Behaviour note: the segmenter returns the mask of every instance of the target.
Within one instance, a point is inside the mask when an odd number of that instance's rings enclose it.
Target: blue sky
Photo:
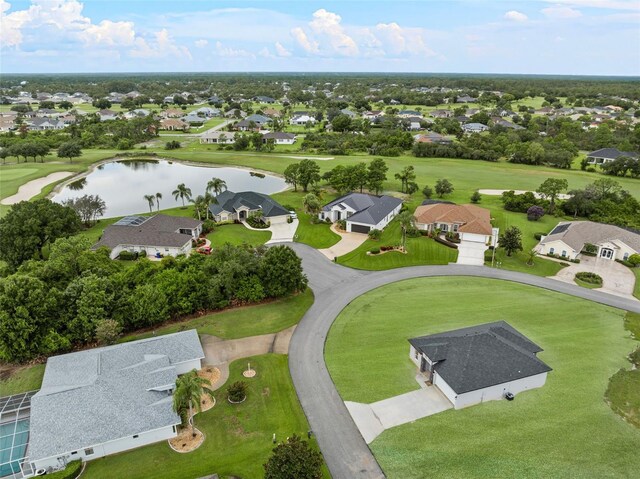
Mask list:
[[[291,1],[83,0],[0,0],[0,71],[6,73],[77,72],[204,71],[364,71],[387,72],[453,72],[551,74],[640,75],[640,0],[555,0],[523,1],[482,0],[362,1]]]

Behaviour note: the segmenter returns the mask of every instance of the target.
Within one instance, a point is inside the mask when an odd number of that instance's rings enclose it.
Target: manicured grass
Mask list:
[[[313,303],[313,294],[309,288],[303,293],[283,299],[252,306],[234,308],[162,326],[152,331],[131,334],[123,338],[123,342],[141,339],[155,335],[168,334],[189,329],[196,328],[199,334],[207,334],[216,336],[226,339],[232,339],[278,332],[298,323],[302,317]]]
[[[225,387],[215,392],[217,402],[213,409],[195,416],[195,426],[204,432],[206,438],[202,446],[195,451],[187,454],[175,453],[165,441],[163,442],[89,462],[83,477],[87,479],[110,479],[115,477],[169,479],[194,478],[216,473],[222,478],[232,475],[245,478],[263,478],[263,465],[271,455],[273,433],[280,442],[295,434],[305,437],[309,427],[294,390],[288,371],[287,356],[270,354],[235,361],[230,366],[230,374],[227,384],[240,380],[248,381],[249,387],[246,401],[238,405],[230,405],[226,400]],[[242,374],[248,361],[257,372],[256,377],[250,380],[243,379]],[[325,477],[330,477],[325,470]]]
[[[625,329],[629,331],[635,339],[640,340],[640,313],[627,312],[625,319]]]
[[[251,230],[240,224],[228,224],[214,228],[214,231],[206,236],[211,242],[213,248],[229,243],[233,245],[248,244],[252,246],[257,246],[266,243],[271,237],[271,231],[261,231]]]
[[[640,299],[640,267],[636,267],[632,269],[636,279],[633,295],[637,298]]]
[[[376,255],[366,255],[369,250],[383,246],[399,245],[401,241],[401,231],[400,224],[396,221],[392,221],[384,230],[379,240],[368,240],[355,250],[338,258],[338,263],[354,268],[369,270],[381,270],[407,266],[411,266],[427,264],[446,264],[457,261],[457,250],[449,248],[427,237],[407,238],[406,244],[407,254],[395,251]]]
[[[369,446],[389,478],[423,478],[427,470],[432,478],[466,478],[523,477],[550,478],[635,477],[640,466],[640,431],[620,420],[603,399],[609,378],[626,363],[625,357],[636,344],[624,332],[622,322],[624,312],[587,301],[536,288],[495,280],[472,278],[427,278],[400,282],[377,289],[357,299],[346,308],[332,327],[326,346],[326,359],[330,372],[344,400],[371,402],[416,389],[415,367],[408,357],[408,338],[504,319],[544,349],[538,356],[553,368],[543,388],[521,393],[514,402],[494,401],[460,410],[451,410],[386,431]]]
[[[0,380],[0,396],[5,396],[35,390],[40,388],[45,368],[45,364],[35,364],[37,365],[18,367],[8,378]]]
[[[286,207],[292,207],[298,216],[299,224],[296,233],[295,241],[307,244],[315,248],[320,249],[327,248],[335,244],[340,240],[340,236],[331,231],[329,223],[320,223],[316,224],[312,223],[310,215],[305,212],[303,206],[303,198],[307,193],[300,191],[296,192],[292,191],[285,191],[271,196],[279,203]],[[324,193],[321,199],[322,205],[335,199],[336,195]]]

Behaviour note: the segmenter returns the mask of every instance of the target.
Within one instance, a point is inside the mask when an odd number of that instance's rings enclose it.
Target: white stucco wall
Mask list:
[[[59,468],[61,464],[67,463],[71,461],[80,459],[86,461],[132,449],[142,446],[169,439],[176,436],[176,427],[179,423],[151,431],[138,433],[136,438],[129,436],[100,444],[94,445],[87,445],[81,449],[76,451],[70,451],[63,455],[37,460],[32,463],[35,470],[43,468],[46,469],[50,467],[54,468]],[[93,454],[86,454],[88,448],[93,448]]]
[[[191,240],[181,247],[171,247],[167,248],[148,245],[119,245],[111,249],[110,258],[115,260],[122,251],[137,252],[146,251],[148,256],[154,256],[158,251],[164,256],[177,256],[181,254],[189,255],[191,251]]]
[[[566,251],[568,259],[575,259],[579,252],[575,250],[562,241],[558,240],[543,244],[538,244],[539,254],[551,254],[553,248],[553,254],[562,255],[562,251]]]
[[[510,392],[515,395],[523,391],[541,387],[545,384],[547,376],[547,372],[536,375],[469,392],[458,395],[455,392],[437,372],[434,375],[434,383],[453,404],[455,409],[459,409],[484,402],[503,399],[505,392]]]

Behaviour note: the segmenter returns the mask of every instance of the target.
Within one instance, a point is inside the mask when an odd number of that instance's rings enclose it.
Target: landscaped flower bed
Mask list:
[[[575,274],[575,279],[592,285],[602,286],[603,282],[602,277],[594,273],[590,272],[579,272]]]

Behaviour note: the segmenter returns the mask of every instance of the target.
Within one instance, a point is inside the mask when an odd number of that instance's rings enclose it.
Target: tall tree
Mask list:
[[[176,381],[176,388],[173,395],[173,405],[174,411],[182,417],[188,410],[187,423],[190,428],[192,435],[195,436],[194,429],[193,411],[194,407],[197,412],[201,412],[201,399],[204,393],[213,396],[213,392],[210,388],[211,384],[210,381],[197,375],[197,371],[195,369],[190,372],[182,375]]]
[[[59,147],[57,151],[57,156],[60,158],[68,158],[71,164],[73,158],[81,157],[82,151],[80,146],[77,142],[73,141],[62,143]]]
[[[416,178],[415,170],[413,166],[409,165],[404,168],[401,172],[394,175],[396,179],[401,180],[401,191],[404,192],[406,191],[409,182],[414,182]]]
[[[53,202],[47,199],[42,199],[30,202],[24,201],[13,205],[9,212],[0,220],[0,259],[6,261],[10,268],[15,269],[26,260],[34,258],[41,258],[43,247],[61,237],[66,237],[74,234],[80,230],[81,222],[77,213],[71,208]]]
[[[312,185],[320,181],[321,178],[320,173],[320,168],[316,162],[309,159],[305,159],[300,161],[298,165],[298,173],[299,183],[302,187],[304,192],[307,192],[309,185]]]
[[[185,207],[185,200],[190,200],[192,196],[191,189],[187,188],[185,184],[182,183],[177,186],[177,188],[171,193],[176,201],[179,197],[182,201],[183,207]]]
[[[384,181],[386,181],[387,177],[386,174],[388,170],[388,167],[383,159],[379,158],[371,161],[368,166],[368,179],[367,186],[369,190],[375,192],[375,194],[379,194],[382,190]]]
[[[144,199],[148,201],[148,205],[151,213],[153,212],[153,207],[155,206],[155,202],[156,198],[154,195],[144,195]]]
[[[213,194],[217,196],[224,191],[227,190],[227,186],[226,182],[222,179],[215,177],[207,182],[206,192],[213,192]]]
[[[272,455],[264,466],[265,472],[264,479],[322,479],[322,467],[323,461],[320,453],[310,447],[307,441],[301,440],[299,436],[294,435],[285,442],[278,445],[273,451]]]
[[[438,179],[434,187],[436,192],[440,198],[447,194],[451,194],[454,190],[452,183],[447,179]]]
[[[407,231],[411,228],[415,228],[415,219],[412,213],[408,211],[405,211],[397,215],[397,220],[400,224],[401,228],[402,239],[401,237],[403,250],[407,251],[406,250],[406,241]]]
[[[299,182],[300,178],[299,171],[299,163],[292,163],[285,168],[284,174],[285,182],[293,186],[296,193]]]
[[[155,195],[157,210],[159,213],[160,201],[162,198],[162,194],[159,192],[158,191]]]
[[[538,188],[536,191],[538,193],[550,202],[549,207],[549,214],[553,214],[555,207],[555,202],[561,193],[568,188],[568,181],[565,179],[547,178]]]
[[[523,250],[521,237],[522,235],[520,230],[517,226],[513,226],[506,229],[504,233],[500,236],[499,241],[499,245],[505,249],[507,256],[511,256],[513,252],[519,251]]]
[[[83,195],[83,196],[66,200],[63,204],[74,209],[79,216],[86,227],[89,227],[98,220],[96,219],[104,215],[106,208],[106,204],[99,195]]]
[[[303,207],[307,213],[314,216],[318,214],[321,208],[321,204],[320,201],[316,195],[312,193],[308,193],[310,194],[305,195],[303,199]]]

